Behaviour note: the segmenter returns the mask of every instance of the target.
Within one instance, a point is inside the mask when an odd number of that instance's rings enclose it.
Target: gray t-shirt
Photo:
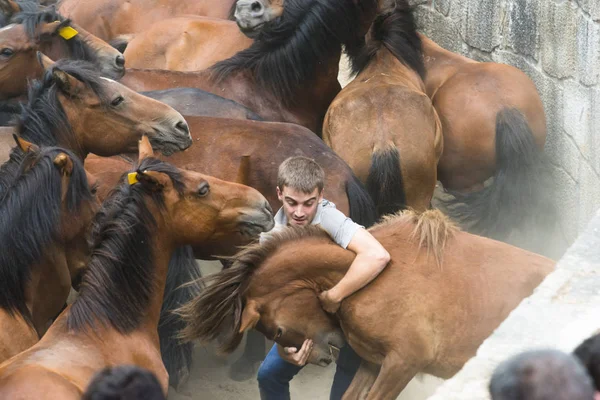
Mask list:
[[[343,248],[346,248],[358,230],[363,227],[353,221],[336,208],[335,204],[324,199],[317,205],[317,211],[315,216],[310,225],[318,225],[327,232],[334,241]],[[281,207],[274,217],[275,226],[271,231],[261,234],[260,239],[261,243],[265,239],[267,235],[288,225],[288,220]]]

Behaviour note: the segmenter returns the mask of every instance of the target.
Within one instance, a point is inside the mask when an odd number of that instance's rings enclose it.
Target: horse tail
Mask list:
[[[124,35],[120,35],[109,41],[109,44],[114,48],[118,50],[119,52],[124,53],[129,43],[133,40],[134,36],[133,34],[122,34]]]
[[[455,198],[446,202],[446,210],[453,219],[465,224],[471,232],[495,238],[506,238],[512,229],[532,222],[539,227],[552,222],[555,210],[550,197],[545,195],[550,187],[548,163],[543,152],[536,145],[533,134],[523,114],[515,108],[504,108],[496,116],[496,172],[492,183],[480,191],[466,194],[449,191]]]
[[[390,147],[386,149],[375,151],[372,156],[372,161],[366,185],[367,189],[377,208],[378,215],[381,216],[388,214],[393,214],[406,208],[406,195],[404,189],[404,184],[400,166],[400,156],[396,147]]]
[[[352,174],[350,179],[346,181],[346,191],[349,203],[349,217],[355,222],[367,228],[375,224],[378,219],[375,206],[370,196],[356,176]]]
[[[169,264],[163,302],[159,321],[158,330],[162,359],[169,376],[169,384],[176,388],[187,380],[192,364],[192,354],[193,346],[191,342],[183,343],[178,339],[177,335],[185,326],[183,319],[173,311],[190,301],[199,293],[200,288],[196,283],[201,276],[191,246],[185,246],[176,250],[171,257]]]

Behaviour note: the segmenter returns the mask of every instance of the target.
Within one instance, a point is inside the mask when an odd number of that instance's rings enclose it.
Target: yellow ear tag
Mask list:
[[[130,186],[135,184],[139,182],[137,178],[137,172],[130,172],[132,173],[128,173],[127,178],[128,176],[128,182]]]
[[[66,26],[61,28],[60,28],[58,32],[60,36],[64,38],[65,40],[69,40],[76,36],[79,32],[75,29],[70,26]]]

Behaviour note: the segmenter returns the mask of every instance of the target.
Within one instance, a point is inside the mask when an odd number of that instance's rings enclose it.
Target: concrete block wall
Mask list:
[[[535,83],[544,103],[548,124],[548,136],[546,150],[552,162],[552,172],[558,188],[553,194],[560,212],[558,235],[564,249],[574,241],[600,206],[600,1],[596,0],[412,0],[417,7],[418,23],[422,32],[447,49],[480,61],[492,61],[510,64],[526,72]]]

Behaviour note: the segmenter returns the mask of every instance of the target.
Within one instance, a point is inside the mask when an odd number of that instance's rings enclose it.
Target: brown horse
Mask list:
[[[179,86],[200,88],[233,100],[251,109],[266,120],[295,123],[306,127],[320,135],[324,116],[331,102],[341,88],[337,79],[342,44],[356,40],[356,28],[362,21],[361,7],[349,1],[339,4],[334,0],[315,0],[307,1],[294,0],[286,2],[281,14],[252,28],[256,31],[255,39],[250,47],[202,72],[183,74],[150,71],[128,70],[123,82],[128,86],[138,91],[164,89]],[[365,0],[360,3],[370,3],[374,0]]]
[[[25,95],[27,87],[27,80],[41,77],[43,70],[36,61],[36,52],[40,51],[55,60],[66,58],[84,60],[94,63],[103,75],[115,79],[121,78],[125,72],[123,55],[107,43],[90,34],[77,25],[64,18],[52,8],[40,11],[19,13],[12,17],[12,24],[0,30],[0,100]]]
[[[41,149],[20,139],[19,144],[26,155],[18,166],[18,174],[7,176],[0,167],[0,180],[6,189],[0,197],[0,242],[3,250],[0,254],[0,317],[2,329],[0,333],[0,363],[32,346],[44,334],[52,319],[59,314],[67,300],[72,283],[76,281],[82,264],[86,264],[88,255],[86,233],[99,204],[94,195],[94,186],[90,188],[82,162],[67,150],[51,147]]]
[[[470,357],[474,356],[478,347],[522,300],[553,270],[553,262],[543,257],[500,242],[457,231],[438,210],[429,210],[420,216],[410,211],[387,219],[369,230],[391,254],[393,258],[384,271],[369,285],[344,301],[335,316],[325,313],[318,299],[319,293],[332,287],[344,276],[355,255],[334,244],[325,232],[317,228],[289,228],[262,245],[253,245],[236,255],[232,267],[206,278],[207,288],[193,301],[180,310],[189,324],[182,334],[187,339],[219,340],[222,350],[231,351],[237,347],[244,331],[254,328],[284,346],[300,346],[307,337],[315,342],[309,361],[325,366],[332,361],[330,346],[341,347],[346,340],[364,361],[343,399],[358,399],[368,391],[366,399],[392,399],[397,397],[409,381],[419,372],[447,378],[455,374]]]
[[[169,18],[158,22],[148,29],[136,35],[134,39],[129,42],[124,53],[129,68],[139,68],[184,71],[199,71],[210,67],[217,62],[230,58],[240,51],[250,47],[252,40],[243,34],[234,22],[226,20],[192,16]]]
[[[408,206],[418,211],[424,211],[429,208],[437,180],[437,163],[442,152],[443,140],[440,121],[432,104],[426,93],[423,78],[425,73],[422,58],[421,42],[408,3],[398,0],[391,8],[381,11],[375,20],[368,34],[364,47],[350,56],[357,76],[336,98],[329,108],[323,127],[323,140],[344,159],[367,188],[377,207],[380,215],[394,213]]]
[[[491,62],[481,63],[443,49],[431,40],[422,36],[426,70],[426,82],[427,91],[441,119],[444,133],[444,151],[438,166],[438,177],[446,189],[456,196],[458,201],[448,203],[448,212],[454,217],[467,223],[473,222],[472,231],[502,237],[515,227],[524,226],[532,215],[553,219],[548,202],[548,170],[542,154],[546,137],[546,123],[543,105],[535,86],[529,77],[521,71],[511,66]],[[483,182],[492,177],[494,181],[484,188]]]
[[[79,399],[93,375],[104,367],[122,364],[133,364],[148,369],[156,375],[166,392],[168,378],[160,356],[157,329],[163,296],[168,278],[167,270],[171,254],[180,246],[187,244],[201,245],[204,241],[252,223],[252,236],[273,226],[272,215],[265,209],[266,201],[257,191],[241,185],[229,183],[198,173],[183,171],[152,157],[152,149],[147,141],[140,148],[140,161],[105,203],[96,220],[94,231],[95,244],[79,296],[75,302],[62,313],[39,343],[0,365],[0,397],[27,399]]]
[[[227,181],[241,181],[258,190],[267,198],[273,209],[279,209],[280,203],[276,196],[277,171],[279,164],[292,155],[302,155],[315,159],[326,171],[325,197],[336,204],[337,208],[357,222],[365,226],[371,226],[376,218],[373,204],[369,196],[346,164],[316,136],[306,128],[291,124],[262,122],[200,117],[185,117],[191,128],[194,144],[187,151],[173,154],[166,159],[180,168],[196,171],[202,171]],[[101,199],[107,194],[106,188],[112,187],[128,165],[124,160],[117,157],[109,159],[91,156],[86,159],[86,167],[98,180],[100,186],[99,195]],[[196,257],[206,259],[218,255],[232,254],[231,248],[223,249],[221,244],[215,243],[210,246],[195,249]],[[242,173],[239,167],[243,162]]]
[[[174,0],[132,0],[125,2],[121,0],[61,0],[59,8],[61,13],[75,21],[93,34],[107,41],[117,38],[119,35],[136,34],[150,28],[156,23],[165,19],[185,14],[227,19],[234,0],[188,0],[184,1]]]

